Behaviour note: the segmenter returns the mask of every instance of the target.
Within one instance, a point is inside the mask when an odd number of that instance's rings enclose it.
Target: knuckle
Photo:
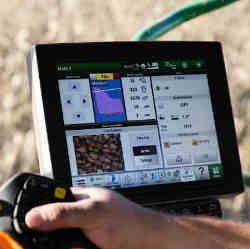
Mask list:
[[[46,207],[46,213],[45,218],[48,222],[52,222],[60,220],[65,219],[66,216],[67,218],[68,211],[65,205],[60,204],[56,203],[57,204],[53,204],[48,207]]]
[[[91,201],[91,202],[89,206],[89,210],[92,210],[94,212],[98,212],[104,209],[104,205],[103,201],[95,200]]]

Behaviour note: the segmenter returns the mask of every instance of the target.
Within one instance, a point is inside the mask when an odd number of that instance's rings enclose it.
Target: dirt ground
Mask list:
[[[174,10],[183,5],[195,1],[185,0],[180,1],[172,0],[165,1],[155,0],[120,1],[114,0],[105,1],[95,0],[49,0],[45,1],[25,0],[12,0],[8,2],[2,1],[0,12],[0,106],[0,184],[16,171],[29,171],[38,172],[38,164],[35,149],[34,137],[26,67],[26,54],[32,44],[39,43],[70,42],[129,40],[141,28],[151,23],[169,12]],[[241,0],[232,5],[212,13],[188,22],[175,30],[159,38],[163,40],[198,40],[221,41],[223,45],[236,125],[242,166],[244,171],[248,171],[250,164],[250,128],[249,124],[250,118],[250,79],[249,75],[250,69],[249,59],[250,53],[250,36],[249,32],[250,20],[250,2],[246,0]],[[248,219],[248,208],[247,193],[229,201],[224,202],[226,216],[238,219]]]

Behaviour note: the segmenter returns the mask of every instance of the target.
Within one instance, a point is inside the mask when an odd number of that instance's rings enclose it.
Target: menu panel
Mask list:
[[[103,63],[74,64],[70,68],[76,69],[75,75],[60,72],[60,77],[58,81],[64,121],[73,185],[98,186],[104,186],[110,188],[124,188],[158,184],[199,181],[223,177],[223,171],[210,94],[205,61],[200,60],[192,61],[171,60],[173,61],[146,62],[129,64],[123,63],[108,63],[102,68]],[[78,125],[77,128],[72,129],[72,125]]]
[[[59,88],[63,112],[64,124],[94,123],[95,122],[94,115],[92,107],[92,103],[89,85],[89,79],[63,79],[59,80]]]
[[[155,111],[154,107],[152,91],[150,77],[148,76],[141,76],[135,77],[131,76],[133,77],[122,77],[122,82],[124,94],[128,120],[141,120],[156,119]]]

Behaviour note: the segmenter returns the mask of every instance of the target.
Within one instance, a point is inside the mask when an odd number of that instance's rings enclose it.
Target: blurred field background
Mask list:
[[[129,40],[141,28],[149,24],[168,13],[186,4],[194,2],[194,0],[153,0],[122,1],[112,0],[107,1],[93,0],[49,0],[45,1],[25,0],[12,0],[6,2],[2,1],[0,12],[0,132],[0,184],[10,176],[19,171],[27,171],[38,172],[38,164],[35,147],[26,65],[26,54],[32,44],[41,43],[98,41],[108,41]],[[160,38],[161,40],[212,41],[221,41],[223,46],[236,126],[242,166],[245,173],[250,169],[250,85],[250,66],[249,62],[250,52],[250,0],[240,0],[234,4],[188,22]],[[226,218],[232,218],[238,220],[248,220],[250,213],[250,203],[248,199],[248,192],[230,200],[222,201]]]

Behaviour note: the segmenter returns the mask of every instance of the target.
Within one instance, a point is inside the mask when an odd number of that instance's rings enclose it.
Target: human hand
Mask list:
[[[151,211],[144,208],[132,202],[115,192],[100,188],[72,188],[72,191],[77,200],[76,202],[66,203],[57,203],[49,204],[34,208],[26,215],[26,222],[29,227],[33,229],[47,231],[62,228],[81,228],[84,233],[94,244],[103,249],[135,249],[146,248],[144,247],[147,226],[144,223],[145,219]]]
[[[176,249],[180,248],[193,249],[207,249],[212,248],[216,249],[227,248],[249,248],[250,240],[249,224],[239,224],[232,222],[206,217],[171,216],[151,211],[140,206],[128,200],[115,192],[100,188],[72,188],[72,191],[78,201],[69,203],[57,203],[49,204],[32,209],[26,216],[26,222],[28,226],[34,229],[47,231],[62,228],[81,228],[88,238],[101,249]]]

